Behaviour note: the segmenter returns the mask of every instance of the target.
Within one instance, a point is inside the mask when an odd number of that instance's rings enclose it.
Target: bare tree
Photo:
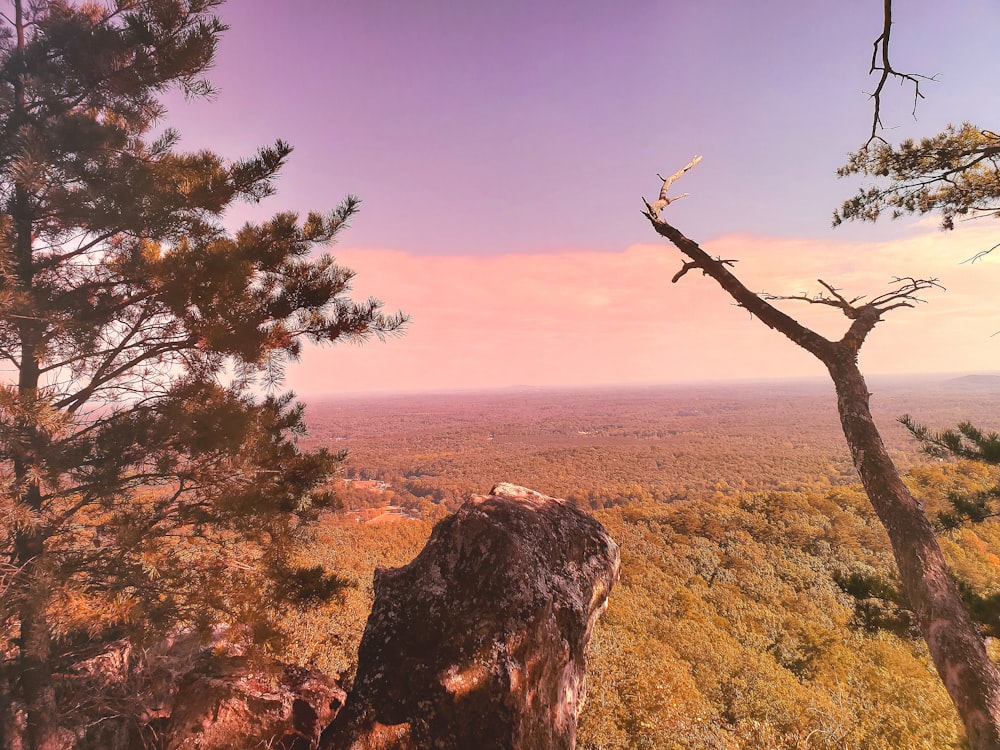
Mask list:
[[[885,447],[870,410],[870,393],[858,364],[858,354],[868,335],[890,310],[916,305],[922,292],[938,286],[936,279],[897,278],[889,291],[866,301],[863,297],[848,298],[832,285],[820,280],[824,291],[813,296],[799,295],[784,297],[751,292],[729,269],[735,261],[711,257],[700,246],[662,218],[662,211],[673,200],[666,194],[672,183],[701,159],[697,157],[684,168],[664,181],[658,200],[646,203],[645,214],[658,234],[670,240],[685,257],[682,268],[673,279],[675,283],[688,271],[697,269],[717,282],[736,302],[764,324],[777,331],[824,363],[833,381],[842,426],[856,468],[875,511],[888,533],[904,591],[936,668],[963,721],[971,746],[976,750],[1000,750],[1000,673],[988,656],[983,639],[964,606],[957,587],[946,564],[932,526],[921,503],[905,486]],[[850,323],[841,339],[829,340],[770,304],[779,298],[838,308]]]

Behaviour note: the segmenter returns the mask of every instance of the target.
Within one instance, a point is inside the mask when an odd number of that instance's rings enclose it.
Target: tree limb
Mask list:
[[[987,255],[991,253],[999,247],[1000,247],[1000,242],[987,249],[981,250],[971,257],[961,262],[962,264],[967,263],[974,263],[980,260]]]
[[[667,194],[670,186],[685,173],[700,162],[703,157],[697,154],[689,163],[667,178],[657,175],[663,182],[659,195],[658,200],[651,205],[647,203],[647,207],[658,215],[660,211],[671,203],[688,195],[687,192],[671,198]]]
[[[690,270],[694,268],[698,268],[698,264],[694,262],[683,262],[682,268],[671,278],[671,283],[676,283]],[[735,259],[728,259],[716,258],[715,260],[720,263],[727,266],[732,266],[738,261]]]
[[[902,73],[893,68],[889,58],[889,50],[892,21],[892,0],[883,0],[883,28],[882,32],[873,44],[872,60],[869,73],[881,72],[881,76],[875,90],[870,96],[873,101],[874,109],[871,134],[866,146],[876,140],[884,141],[877,133],[878,129],[884,127],[881,121],[881,94],[886,83],[890,77],[898,78],[901,83],[908,82],[913,84],[914,90],[914,101],[912,113],[915,118],[918,100],[924,97],[920,90],[920,81],[925,80],[936,80],[936,76],[927,76],[910,73]]]
[[[714,279],[740,306],[759,318],[764,324],[778,331],[828,365],[838,348],[855,357],[866,337],[887,311],[901,307],[912,307],[922,300],[916,294],[929,288],[942,288],[936,279],[918,279],[911,277],[895,277],[892,282],[896,287],[859,306],[864,295],[848,299],[836,287],[822,280],[818,281],[827,291],[814,295],[801,294],[785,296],[751,292],[729,269],[735,261],[731,259],[713,258],[692,240],[661,218],[661,212],[671,201],[665,193],[671,184],[701,159],[697,157],[667,180],[658,175],[663,182],[659,200],[652,204],[644,199],[647,210],[643,213],[650,221],[657,233],[671,241],[689,260],[684,261],[681,270],[671,279],[674,284],[693,268]],[[837,307],[852,323],[840,342],[832,342],[770,304],[774,300],[794,300]]]

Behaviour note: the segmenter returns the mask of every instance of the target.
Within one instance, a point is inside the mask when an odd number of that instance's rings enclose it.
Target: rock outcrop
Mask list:
[[[345,694],[333,681],[318,672],[292,667],[266,671],[249,669],[240,658],[215,663],[215,670],[192,674],[179,691],[166,733],[165,750],[242,750],[253,747],[264,747],[276,750],[309,750],[315,747],[322,729],[333,720],[344,701]]]
[[[321,737],[321,750],[424,749],[567,749],[575,746],[576,722],[584,698],[586,654],[589,636],[620,570],[618,547],[597,521],[562,501],[514,485],[500,484],[487,496],[473,496],[457,513],[439,523],[423,551],[410,564],[396,569],[376,571],[374,606],[360,647],[357,677],[346,705]]]
[[[79,666],[76,689],[79,694],[90,685],[107,700],[114,699],[121,710],[99,722],[80,722],[84,730],[76,741],[68,737],[65,750],[181,750],[197,748],[201,750],[240,750],[251,747],[265,747],[277,750],[310,750],[316,746],[321,730],[331,722],[347,696],[334,681],[322,673],[273,662],[250,662],[247,658],[199,649],[197,639],[181,637],[169,640],[141,654],[140,659],[126,642],[116,643],[104,653]],[[115,705],[109,702],[102,711],[109,712]]]

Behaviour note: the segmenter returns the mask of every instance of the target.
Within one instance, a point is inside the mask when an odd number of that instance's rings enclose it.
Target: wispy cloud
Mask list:
[[[709,279],[690,273],[676,285],[669,281],[681,264],[677,252],[666,244],[635,244],[619,252],[576,252],[478,257],[474,255],[418,256],[397,250],[336,248],[338,261],[357,271],[355,295],[374,295],[411,314],[413,321],[404,338],[359,347],[307,348],[300,363],[289,369],[288,385],[303,394],[368,390],[452,389],[517,385],[587,385],[749,377],[820,375],[822,366],[736,307]],[[995,290],[1000,276],[1000,251],[973,265],[960,262],[998,241],[996,229],[984,223],[946,234],[922,225],[907,239],[884,243],[854,244],[815,240],[729,235],[704,244],[713,255],[739,259],[736,270],[750,288],[784,294],[818,291],[818,277],[844,290],[845,296],[880,294],[894,276],[938,277],[948,291],[928,293],[928,304],[893,313],[873,334],[863,353],[862,366],[872,374],[996,369],[1000,360],[1000,337],[989,338],[1000,326]],[[790,301],[783,306],[828,336],[839,336],[845,324],[837,312]]]

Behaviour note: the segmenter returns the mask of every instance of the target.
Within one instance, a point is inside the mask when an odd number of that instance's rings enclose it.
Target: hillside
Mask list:
[[[327,517],[307,555],[355,582],[338,607],[298,615],[294,630],[310,635],[295,657],[349,676],[371,591],[371,572],[376,564],[399,565],[418,551],[433,519],[458,503],[463,494],[505,478],[588,505],[622,547],[623,575],[591,646],[589,701],[581,719],[579,746],[591,750],[638,748],[959,748],[961,738],[958,720],[900,600],[886,536],[855,482],[828,388],[809,382],[728,387],[687,387],[556,393],[541,391],[330,401],[312,407],[312,440],[351,449],[346,472],[359,480],[339,488],[347,507],[409,507],[427,520],[409,520],[394,510],[378,524],[357,523],[358,513]],[[986,426],[1000,422],[1000,394],[969,393],[940,382],[878,384],[874,405],[891,449],[932,513],[945,508],[947,492],[991,487],[997,474],[973,465],[926,463],[894,418],[905,411],[938,428],[969,417]],[[952,566],[980,598],[1000,594],[1000,524],[990,523],[945,533],[941,542]]]

